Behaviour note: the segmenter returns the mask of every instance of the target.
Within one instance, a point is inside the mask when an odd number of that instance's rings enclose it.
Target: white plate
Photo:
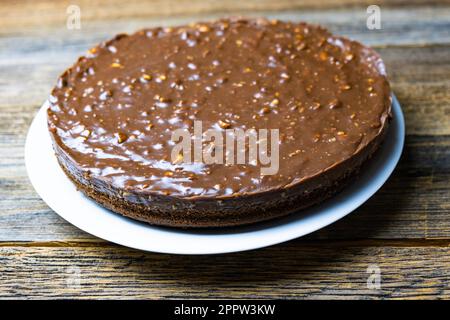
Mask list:
[[[116,214],[102,207],[78,192],[59,166],[53,152],[46,122],[46,111],[47,103],[43,105],[33,121],[28,133],[25,149],[25,161],[29,177],[36,191],[49,206],[64,219],[86,232],[109,241],[129,247],[147,251],[180,254],[214,254],[241,251],[259,248],[284,242],[310,233],[326,226],[347,215],[369,199],[387,180],[398,162],[403,148],[405,131],[403,114],[397,99],[393,96],[393,112],[394,118],[384,143],[357,180],[336,196],[316,206],[281,219],[248,227],[240,227],[223,230],[193,231],[151,226]]]

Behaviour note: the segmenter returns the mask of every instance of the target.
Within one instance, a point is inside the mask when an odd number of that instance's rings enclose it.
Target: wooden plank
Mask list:
[[[113,246],[100,247],[54,247],[0,246],[0,298],[100,298],[104,299],[151,298],[277,298],[342,299],[402,298],[406,299],[449,298],[450,264],[450,248],[447,242],[407,247],[382,242],[381,246],[367,244],[318,242],[304,243],[296,241],[256,251],[235,254],[208,256],[181,256],[145,253]],[[368,266],[380,268],[381,289],[367,289]]]
[[[37,1],[20,1],[11,0],[2,2],[0,13],[3,18],[0,22],[0,27],[32,27],[46,25],[53,25],[65,23],[67,6],[74,4],[78,5],[81,9],[83,19],[89,21],[103,19],[120,20],[143,17],[150,18],[164,18],[178,16],[189,16],[218,13],[236,13],[245,14],[268,11],[291,11],[309,9],[323,10],[356,7],[365,8],[370,5],[378,5],[383,8],[389,8],[396,7],[401,8],[406,12],[405,7],[439,5],[449,4],[448,0],[435,1],[419,0],[326,0],[319,1],[311,0],[249,0],[245,1],[235,0],[222,1],[206,0],[178,0],[174,1],[160,0],[128,0],[125,7],[120,0],[110,0],[92,1],[88,0],[68,1],[41,0]]]
[[[450,140],[448,136],[408,136],[402,161],[392,177],[378,193],[360,208],[344,219],[310,236],[311,239],[350,239],[371,238],[375,239],[424,238],[433,239],[438,238],[450,238],[450,200],[448,188],[450,177]],[[91,236],[66,223],[47,207],[33,190],[26,176],[23,161],[17,153],[22,150],[21,144],[0,144],[0,149],[11,148],[17,150],[11,155],[7,154],[0,166],[1,191],[0,196],[0,241],[99,241]]]
[[[92,15],[92,19],[86,17],[86,10],[82,9],[81,22],[81,29],[69,30],[66,25],[67,15],[64,8],[60,8],[54,14],[59,18],[54,24],[45,19],[39,11],[39,16],[34,20],[28,9],[21,9],[20,13],[25,15],[23,22],[16,14],[6,11],[8,7],[0,7],[0,14],[4,17],[0,22],[1,48],[4,50],[9,48],[18,52],[22,49],[24,44],[38,52],[45,50],[58,49],[62,46],[85,50],[102,40],[108,39],[118,33],[130,33],[145,27],[178,25],[203,20],[215,19],[228,16],[234,16],[263,17],[294,21],[305,21],[326,26],[333,32],[352,38],[373,46],[450,43],[449,25],[450,5],[437,5],[432,7],[410,6],[407,11],[403,8],[381,7],[381,30],[369,30],[366,25],[367,17],[366,6],[359,6],[342,7],[335,9],[317,10],[307,9],[284,11],[251,11],[247,12],[235,11],[204,12],[194,15],[173,15],[166,17],[162,15],[154,15],[160,11],[138,12],[133,16],[129,16],[118,19],[110,10],[121,10],[123,6],[114,7],[110,6],[102,6],[103,14]],[[135,10],[140,10],[141,6],[135,4]],[[218,4],[227,2],[214,1]]]

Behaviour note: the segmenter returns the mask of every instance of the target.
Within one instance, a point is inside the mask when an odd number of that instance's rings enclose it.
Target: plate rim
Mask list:
[[[153,226],[121,216],[104,208],[81,194],[65,175],[59,166],[53,152],[46,122],[46,116],[47,100],[42,106],[35,116],[30,126],[26,137],[25,148],[25,164],[27,173],[33,187],[46,204],[57,214],[72,225],[92,235],[111,242],[131,248],[151,252],[194,255],[199,254],[219,254],[252,250],[274,245],[301,237],[323,228],[343,218],[358,208],[377,192],[389,178],[400,160],[404,145],[405,135],[405,125],[403,112],[397,98],[392,93],[392,111],[394,116],[385,140],[380,149],[387,148],[393,149],[387,154],[388,160],[384,159],[385,166],[378,169],[376,176],[371,177],[370,181],[366,183],[365,189],[351,193],[350,191],[362,183],[359,178],[337,195],[317,205],[287,217],[247,227],[227,228],[226,232],[208,233],[201,230],[186,230]],[[73,189],[73,195],[69,195],[69,201],[77,203],[83,208],[96,210],[103,215],[92,216],[94,222],[98,220],[109,223],[113,230],[122,230],[121,226],[127,226],[137,234],[128,237],[122,232],[117,233],[105,231],[107,226],[94,225],[69,212],[74,210],[64,206],[60,199],[56,199],[54,194],[55,188],[50,189],[43,180],[44,173],[36,167],[35,158],[49,160],[48,167],[58,167],[54,175],[46,176],[46,180],[56,180],[65,185],[66,191],[70,190],[69,183]],[[144,241],[140,237],[146,234],[169,240],[170,245],[158,243],[154,245],[151,241]],[[350,203],[345,198],[354,196],[360,195]],[[46,135],[43,140],[35,141],[39,136]],[[387,140],[391,135],[395,135],[393,141]],[[326,213],[330,210],[336,211],[334,214]],[[206,246],[202,243],[206,241],[210,244]],[[380,157],[380,151],[374,157]],[[295,230],[294,226],[298,226],[300,230]],[[50,160],[49,151],[54,161]],[[238,232],[231,232],[234,228]],[[184,241],[182,246],[179,241]],[[61,174],[66,181],[62,180]]]

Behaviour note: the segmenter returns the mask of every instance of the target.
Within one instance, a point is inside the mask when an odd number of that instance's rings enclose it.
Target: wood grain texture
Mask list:
[[[250,14],[257,13],[314,9],[326,10],[331,9],[346,9],[350,7],[356,7],[365,8],[370,5],[378,5],[385,8],[412,6],[419,6],[426,7],[445,4],[450,4],[448,0],[441,1],[425,0],[326,0],[319,1],[315,0],[248,0],[244,1],[236,0],[219,1],[215,0],[130,0],[125,4],[119,0],[99,0],[95,1],[87,0],[61,0],[57,1],[51,0],[30,1],[18,0],[3,0],[0,12],[2,17],[10,17],[0,21],[0,27],[29,29],[38,26],[54,26],[65,22],[66,18],[65,13],[69,5],[78,5],[82,10],[83,19],[87,21],[124,20],[135,20],[141,18],[149,19],[154,18],[158,19],[185,16],[196,17],[200,15],[227,14]]]
[[[333,299],[352,298],[358,299],[385,298],[425,299],[431,297],[442,298],[450,294],[448,285],[450,254],[448,242],[441,245],[400,247],[394,245],[372,246],[363,242],[362,246],[354,243],[308,243],[294,241],[279,246],[255,251],[233,254],[210,256],[180,256],[144,253],[117,247],[0,247],[0,298],[18,297],[23,298],[113,298],[117,299],[142,298],[283,298]],[[368,266],[381,268],[381,289],[371,289],[367,288]]]
[[[118,6],[118,1],[1,1],[0,6],[0,160],[0,298],[80,297],[125,298],[264,298],[450,298],[450,185],[450,13],[450,1],[359,1],[355,0],[257,1],[127,1],[127,6]],[[262,250],[219,256],[175,256],[144,253],[109,244],[71,226],[49,209],[34,191],[28,180],[24,165],[23,150],[27,129],[39,107],[46,98],[58,75],[89,48],[119,32],[131,32],[144,27],[159,25],[171,25],[215,18],[225,15],[262,16],[323,24],[335,32],[374,46],[381,54],[386,64],[393,89],[402,105],[407,125],[406,143],[401,162],[391,178],[375,196],[348,217],[307,237]],[[379,4],[382,9],[382,30],[370,31],[365,26],[367,4]],[[69,3],[79,4],[82,11],[82,30],[66,30],[66,9]],[[377,264],[382,271],[382,290],[367,290],[367,266]],[[77,270],[81,271],[80,287],[70,286],[71,276]]]

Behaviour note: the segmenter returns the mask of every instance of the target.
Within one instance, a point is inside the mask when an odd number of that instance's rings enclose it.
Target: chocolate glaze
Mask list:
[[[192,199],[224,199],[271,194],[294,187],[309,192],[338,180],[358,166],[376,149],[388,123],[391,105],[389,86],[381,59],[373,50],[353,41],[332,35],[323,28],[302,23],[259,20],[229,19],[172,28],[145,29],[129,36],[121,35],[92,49],[61,76],[49,99],[48,122],[58,158],[65,171],[81,184],[89,185],[106,195],[113,196],[125,193],[130,203],[147,205],[148,195],[174,202]],[[202,120],[204,130],[211,128],[220,129],[223,121],[232,128],[279,129],[281,138],[279,171],[274,176],[260,176],[260,165],[213,165],[195,164],[187,165],[172,163],[170,157],[173,145],[170,141],[173,130],[184,127],[192,132],[193,120]]]

